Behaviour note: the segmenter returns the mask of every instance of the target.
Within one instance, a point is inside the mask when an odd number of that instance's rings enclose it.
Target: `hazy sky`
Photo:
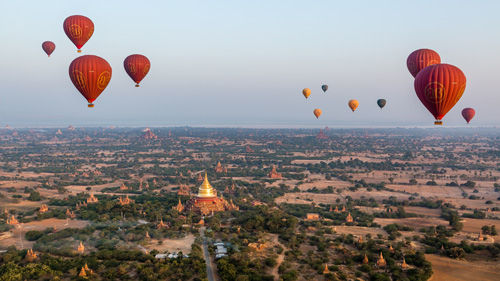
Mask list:
[[[440,54],[443,61],[460,67],[467,77],[467,87],[463,97],[444,119],[446,126],[464,125],[459,111],[466,106],[477,110],[475,125],[500,125],[500,94],[498,89],[500,58],[500,1],[423,0],[419,1],[328,1],[256,0],[100,1],[38,1],[20,1],[2,0],[0,59],[0,126],[112,125],[151,126],[192,125],[271,126],[349,126],[432,125],[433,117],[420,103],[413,89],[413,79],[406,67],[407,54],[418,48],[432,48]],[[113,67],[113,76],[108,87],[95,103],[95,108],[88,109],[85,101],[72,84],[68,75],[68,66],[77,55],[75,47],[65,35],[62,26],[65,17],[79,13],[91,18],[95,25],[94,35],[83,48],[83,54],[93,54],[105,58]],[[134,52],[146,55],[152,62],[151,71],[137,89],[123,69],[123,59]],[[56,43],[56,50],[49,59],[43,52],[40,44],[47,39]],[[359,109],[353,114],[346,104],[351,97],[360,101]],[[312,96],[306,101],[300,93],[305,86],[312,89]],[[387,98],[387,106],[381,111],[376,104],[377,98]],[[317,121],[311,112],[318,106],[324,114]],[[330,86],[326,96],[320,89],[322,82]]]

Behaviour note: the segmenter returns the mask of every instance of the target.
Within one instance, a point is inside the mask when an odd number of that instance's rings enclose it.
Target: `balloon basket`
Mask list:
[[[140,85],[138,84],[136,84],[135,87],[140,87]]]
[[[443,122],[440,120],[436,120],[434,123],[434,125],[443,125]]]
[[[77,51],[77,53],[81,53],[82,52],[79,48]]]
[[[93,108],[94,106],[94,104],[90,103],[89,105],[88,103],[88,108]]]

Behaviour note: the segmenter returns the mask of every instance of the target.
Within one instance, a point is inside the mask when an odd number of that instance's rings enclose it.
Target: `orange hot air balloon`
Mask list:
[[[46,41],[42,43],[42,48],[46,54],[47,54],[49,58],[51,54],[52,54],[56,47],[54,43],[50,41]]]
[[[438,53],[430,49],[420,49],[413,52],[408,56],[407,61],[407,66],[409,71],[415,78],[419,72],[426,67],[430,65],[442,63],[440,57]]]
[[[142,79],[146,76],[150,69],[150,62],[148,58],[142,55],[136,54],[127,57],[124,61],[124,67],[127,73],[137,85],[134,86],[138,87]]]
[[[304,88],[302,92],[302,93],[306,99],[311,95],[311,90],[308,88]]]
[[[317,119],[321,116],[322,112],[322,110],[320,109],[314,109],[314,110],[313,112]]]
[[[348,103],[349,108],[350,107],[353,112],[354,112],[359,105],[359,102],[357,100],[353,99],[354,100],[350,100]]]
[[[88,107],[94,107],[93,103],[107,86],[110,81],[112,74],[112,69],[108,62],[102,58],[92,55],[84,55],[73,60],[69,67],[69,75],[74,85],[89,103]]]
[[[472,120],[475,115],[475,110],[472,108],[464,108],[461,113],[462,113],[463,118],[467,121],[468,125],[471,120]]]
[[[74,44],[78,48],[77,52],[81,52],[81,49],[85,43],[89,40],[92,35],[94,31],[94,25],[92,21],[88,18],[84,16],[78,15],[73,15],[66,18],[63,24],[64,31],[68,37]]]
[[[436,119],[435,124],[439,125],[443,124],[441,120],[446,114],[459,100],[465,91],[466,85],[466,78],[462,71],[458,67],[447,64],[436,64],[427,67],[420,71],[416,77],[414,82],[414,86],[416,93],[420,100]]]

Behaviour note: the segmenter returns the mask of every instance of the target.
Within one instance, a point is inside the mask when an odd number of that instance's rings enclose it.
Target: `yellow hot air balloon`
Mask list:
[[[359,104],[359,102],[357,100],[353,99],[354,100],[350,100],[348,103],[349,108],[350,107],[353,112],[355,111]]]
[[[314,111],[313,112],[317,119],[318,118],[319,118],[322,113],[321,109],[314,109]]]
[[[311,94],[311,90],[308,88],[304,88],[302,92],[305,98],[307,99]]]

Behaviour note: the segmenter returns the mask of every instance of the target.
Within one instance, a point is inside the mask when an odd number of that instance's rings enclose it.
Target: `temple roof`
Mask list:
[[[210,197],[216,197],[216,193],[214,189],[209,182],[207,176],[206,172],[205,175],[205,177],[203,182],[200,186],[198,190],[198,194],[197,197],[205,198]]]

